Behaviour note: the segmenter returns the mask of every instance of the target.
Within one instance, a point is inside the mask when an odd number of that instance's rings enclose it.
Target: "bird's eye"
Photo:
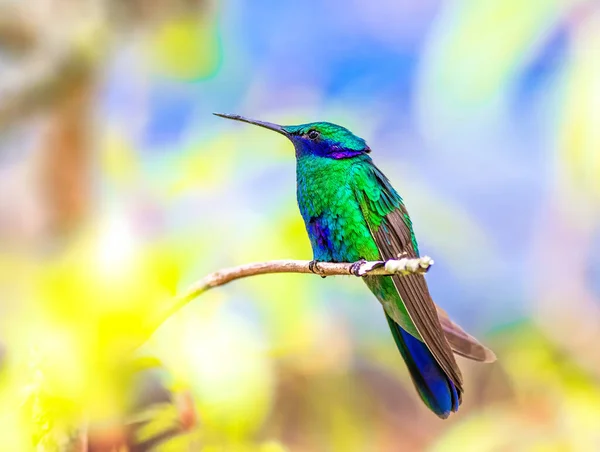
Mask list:
[[[316,140],[320,135],[320,133],[318,131],[314,130],[310,130],[307,135],[309,139],[314,140]]]

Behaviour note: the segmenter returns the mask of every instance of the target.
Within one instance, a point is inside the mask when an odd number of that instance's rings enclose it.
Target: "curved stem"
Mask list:
[[[184,293],[174,299],[173,303],[153,320],[149,326],[152,332],[171,316],[191,301],[212,288],[224,285],[235,280],[258,275],[280,273],[287,273],[316,274],[322,276],[332,276],[351,275],[359,277],[370,276],[389,276],[397,274],[404,275],[417,273],[422,274],[426,273],[433,264],[433,260],[427,256],[416,258],[403,258],[384,261],[360,261],[353,263],[343,263],[319,262],[314,272],[310,268],[311,261],[301,260],[280,260],[252,263],[219,270],[208,275],[192,284]]]

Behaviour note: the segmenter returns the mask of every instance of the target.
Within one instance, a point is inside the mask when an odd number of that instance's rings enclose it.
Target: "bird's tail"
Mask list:
[[[441,368],[425,344],[406,332],[393,320],[386,313],[386,317],[396,344],[410,372],[414,384],[424,403],[437,415],[442,418],[447,418],[451,412],[456,412],[461,402],[461,395],[452,381]]]

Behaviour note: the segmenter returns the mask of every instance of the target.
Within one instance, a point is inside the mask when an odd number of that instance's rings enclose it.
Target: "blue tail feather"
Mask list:
[[[452,381],[441,368],[425,344],[405,331],[393,320],[386,313],[386,317],[397,346],[406,363],[415,386],[425,404],[436,414],[442,418],[447,418],[451,412],[456,412],[461,402],[461,397]]]

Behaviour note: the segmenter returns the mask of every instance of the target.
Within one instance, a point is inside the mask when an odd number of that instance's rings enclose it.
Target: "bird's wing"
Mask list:
[[[451,320],[446,312],[440,307],[436,305],[438,317],[442,326],[446,338],[454,352],[455,353],[469,359],[482,362],[489,363],[496,361],[496,356],[493,351],[482,344],[474,337],[466,332],[457,324]]]
[[[411,258],[418,257],[418,247],[414,236],[410,219],[402,201],[385,176],[374,165],[370,164],[359,167],[358,171],[363,172],[354,177],[356,196],[380,253],[383,259],[392,259],[402,255]],[[413,274],[402,276],[397,275],[391,277],[397,290],[416,329],[438,363],[462,393],[462,376],[454,357],[453,352],[446,338],[434,303],[431,297],[423,275]]]

